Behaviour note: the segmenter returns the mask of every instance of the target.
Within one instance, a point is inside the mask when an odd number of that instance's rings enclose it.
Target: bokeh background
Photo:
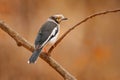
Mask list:
[[[64,38],[62,42],[56,47],[52,53],[52,57],[57,61],[66,69],[72,74],[79,80],[120,80],[120,25],[120,13],[118,12],[119,13],[114,13],[100,16],[92,19],[86,22],[75,29],[68,35]],[[7,24],[15,30],[22,36],[26,38],[29,42],[33,44],[37,33],[42,24],[46,21],[48,17],[54,14],[64,14],[65,17],[69,18],[69,20],[61,23],[61,29],[60,36],[71,27],[83,19],[92,14],[100,11],[116,9],[120,8],[120,0],[0,0],[0,20],[4,20]],[[37,64],[33,64],[31,65],[27,64],[27,61],[31,55],[31,52],[22,47],[18,47],[15,42],[10,36],[0,29],[0,80],[63,80],[63,78],[53,69],[46,63],[41,59],[38,60]]]

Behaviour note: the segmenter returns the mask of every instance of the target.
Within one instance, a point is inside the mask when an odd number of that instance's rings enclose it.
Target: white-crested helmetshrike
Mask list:
[[[58,14],[58,15],[54,15],[48,18],[48,19],[42,26],[39,31],[35,40],[35,50],[34,50],[32,55],[29,59],[28,63],[35,63],[37,59],[41,52],[41,51],[46,44],[50,42],[50,43],[54,43],[56,40],[60,30],[60,25],[59,25],[61,21],[66,20],[68,19],[63,16],[64,15]]]

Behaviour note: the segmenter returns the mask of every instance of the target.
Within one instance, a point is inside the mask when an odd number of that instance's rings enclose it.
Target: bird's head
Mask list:
[[[53,20],[58,23],[59,23],[64,20],[67,20],[67,18],[66,18],[61,14],[56,14],[58,15],[54,15],[50,17],[49,18]]]

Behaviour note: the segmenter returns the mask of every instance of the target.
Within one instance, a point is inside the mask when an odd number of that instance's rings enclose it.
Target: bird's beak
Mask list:
[[[68,20],[68,18],[64,18],[61,20]]]

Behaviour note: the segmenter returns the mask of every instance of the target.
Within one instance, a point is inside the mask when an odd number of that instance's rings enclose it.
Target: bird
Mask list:
[[[50,43],[54,44],[56,42],[58,35],[60,31],[60,23],[65,20],[66,20],[68,19],[61,14],[56,14],[54,15],[49,17],[45,23],[43,24],[38,32],[37,36],[34,43],[35,47],[35,50],[34,50],[32,55],[31,56],[28,61],[29,64],[34,63],[36,63],[36,61],[41,52],[45,45],[48,45],[46,44]]]

